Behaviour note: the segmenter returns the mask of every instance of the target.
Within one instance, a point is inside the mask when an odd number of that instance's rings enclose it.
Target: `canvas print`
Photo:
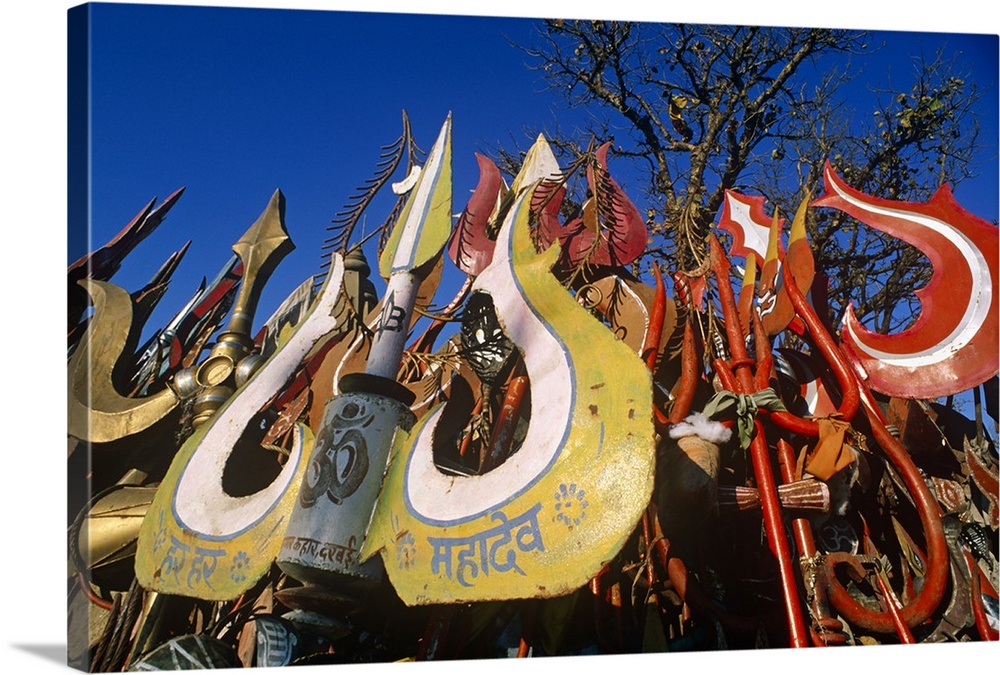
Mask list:
[[[89,672],[316,665],[997,641],[998,631],[998,164],[998,36],[843,29],[93,3],[69,10],[70,198],[67,286],[68,663]]]

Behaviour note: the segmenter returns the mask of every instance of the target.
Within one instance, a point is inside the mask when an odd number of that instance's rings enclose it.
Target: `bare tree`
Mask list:
[[[808,191],[816,191],[824,162],[828,157],[853,187],[894,199],[925,199],[944,179],[954,184],[969,176],[978,138],[973,109],[979,94],[941,57],[915,63],[912,82],[876,94],[877,105],[865,112],[845,97],[843,85],[850,79],[853,65],[877,51],[867,32],[822,29],[548,20],[539,24],[538,45],[521,45],[549,85],[572,106],[587,106],[592,115],[591,135],[614,142],[614,154],[635,161],[642,177],[652,242],[647,254],[668,261],[672,268],[691,272],[703,266],[707,239],[728,188],[761,194],[788,214]],[[929,276],[928,264],[920,252],[836,213],[810,214],[809,228],[819,268],[829,273],[831,306],[839,313],[850,299],[859,317],[885,331],[909,320],[913,289]],[[590,139],[559,138],[553,144],[571,154],[578,154]]]

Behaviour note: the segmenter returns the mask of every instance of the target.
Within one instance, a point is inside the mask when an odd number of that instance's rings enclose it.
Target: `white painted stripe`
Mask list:
[[[280,473],[270,485],[255,494],[241,497],[231,497],[222,488],[223,472],[235,445],[245,430],[248,420],[266,405],[276,392],[290,377],[319,338],[335,329],[339,321],[334,311],[342,289],[343,263],[341,256],[334,255],[324,288],[316,299],[316,306],[283,347],[274,354],[236,395],[206,423],[210,426],[179,477],[173,499],[172,508],[180,524],[194,533],[217,538],[234,536],[250,527],[271,511],[288,489],[301,459],[302,442],[301,433],[297,429],[292,452]]]
[[[426,166],[419,176],[416,190],[411,198],[413,201],[402,230],[396,251],[393,258],[392,271],[408,270],[412,268],[421,231],[430,207],[431,197],[438,184],[443,165],[443,156],[450,123],[450,116],[443,126],[436,141],[429,154]]]
[[[573,377],[569,356],[549,327],[540,321],[519,290],[510,261],[510,251],[514,223],[530,192],[526,190],[512,207],[499,233],[493,261],[476,280],[473,289],[488,292],[493,298],[497,313],[509,338],[522,349],[526,370],[530,379],[531,422],[520,450],[493,471],[481,476],[453,476],[444,474],[433,463],[432,441],[435,428],[443,409],[438,410],[428,421],[414,442],[414,449],[407,468],[406,497],[419,518],[452,523],[467,519],[499,506],[531,484],[544,473],[560,450],[572,416],[573,398],[570,394]]]
[[[877,206],[860,200],[844,192],[834,180],[827,179],[835,192],[847,202],[871,214],[901,219],[931,230],[946,238],[960,253],[967,264],[972,278],[972,293],[962,318],[948,335],[937,343],[919,352],[900,354],[878,350],[863,341],[844,318],[844,326],[861,352],[888,365],[914,368],[936,364],[947,359],[969,343],[980,329],[988,316],[992,301],[992,280],[986,259],[977,246],[955,227],[940,219],[901,209]],[[935,274],[945,274],[944,270],[935,270]]]

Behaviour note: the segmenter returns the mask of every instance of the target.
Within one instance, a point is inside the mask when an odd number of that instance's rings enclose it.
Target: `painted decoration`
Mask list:
[[[604,143],[594,152],[586,167],[586,176],[591,195],[583,204],[581,214],[562,225],[558,218],[559,207],[565,194],[565,187],[557,181],[547,184],[537,193],[547,204],[540,208],[540,226],[537,234],[541,247],[558,240],[561,248],[560,266],[569,269],[585,266],[602,266],[621,267],[633,263],[645,249],[648,235],[645,222],[637,208],[611,176],[607,168],[607,154],[611,143]],[[540,158],[551,151],[546,144],[541,146],[537,143]],[[525,167],[530,166],[526,159]]]
[[[326,404],[321,426],[282,539],[276,561],[282,570],[299,581],[336,586],[345,582],[344,577],[377,583],[382,577],[381,569],[370,560],[366,565],[360,557],[361,547],[382,482],[396,429],[409,429],[415,418],[405,404],[391,397],[361,390],[350,390],[337,395]]]
[[[756,295],[757,263],[757,254],[753,251],[748,251],[737,303],[737,311],[742,331],[744,335],[750,334],[755,307],[754,302]]]
[[[880,334],[862,326],[849,305],[842,322],[843,349],[863,373],[871,389],[897,397],[934,398],[959,393],[985,382],[1000,371],[998,344],[1000,313],[998,282],[1000,275],[1000,247],[997,228],[965,210],[955,200],[948,185],[943,185],[926,204],[888,200],[863,194],[844,183],[827,162],[824,172],[826,193],[812,205],[836,208],[867,224],[917,247],[930,261],[934,271],[928,284],[914,292],[921,304],[920,315],[910,327],[895,334]]]
[[[746,261],[738,302],[738,315],[744,335],[750,333],[752,311],[759,313],[765,334],[773,336],[788,328],[800,334],[802,329],[783,285],[782,265],[789,264],[798,286],[804,293],[808,293],[815,274],[813,257],[806,238],[805,219],[808,200],[803,200],[792,223],[787,248],[782,239],[785,219],[780,217],[776,209],[770,220],[764,213],[764,196],[746,196],[731,190],[726,190],[723,211],[717,227],[733,236],[729,256],[743,257]]]
[[[439,253],[451,235],[452,227],[451,205],[452,201],[451,185],[452,181],[451,154],[451,119],[450,114],[442,127],[410,196],[379,259],[380,274],[387,279],[395,272],[412,270],[421,266]]]
[[[608,265],[614,267],[624,267],[635,261],[646,248],[648,234],[645,223],[637,208],[611,176],[607,168],[607,154],[611,143],[604,143],[594,153],[594,160],[587,165],[587,181],[593,196],[584,204],[582,216],[567,223],[560,238],[563,264],[570,268],[583,264],[590,265]]]
[[[576,303],[549,271],[561,252],[556,244],[538,255],[528,230],[528,208],[534,189],[519,196],[500,230],[492,263],[475,282],[474,288],[492,295],[501,326],[522,353],[531,386],[531,420],[522,447],[502,465],[481,476],[444,475],[433,463],[433,436],[444,407],[439,407],[417,423],[411,433],[399,435],[362,554],[368,557],[381,550],[388,576],[401,599],[410,605],[563,595],[585,584],[618,552],[647,505],[652,492],[654,448],[650,397],[635,394],[650,390],[650,375],[637,355]]]
[[[392,380],[397,376],[405,346],[407,329],[410,324],[420,285],[426,275],[437,270],[437,264],[428,270],[435,258],[440,264],[440,254],[451,233],[452,221],[451,118],[449,114],[428,156],[426,165],[421,172],[380,256],[380,273],[388,281],[382,308],[364,372]]]
[[[577,292],[577,298],[584,307],[594,309],[603,316],[612,332],[627,345],[641,355],[647,333],[650,329],[652,308],[655,302],[655,290],[645,283],[610,274],[586,284]],[[667,299],[664,303],[664,318],[657,353],[666,351],[677,324],[677,313],[673,300]]]
[[[342,292],[343,260],[335,254],[327,278],[309,314],[263,366],[205,423],[197,428],[178,451],[159,488],[140,529],[136,562],[136,576],[145,588],[165,593],[214,600],[232,599],[253,586],[274,562],[313,442],[313,434],[304,424],[296,424],[290,453],[276,477],[265,487],[250,495],[230,496],[223,487],[223,474],[236,446],[259,411],[285,386],[302,363],[326,341],[337,338],[347,325],[348,311],[346,297]]]
[[[771,236],[772,219],[765,215],[763,207],[765,201],[763,196],[748,196],[726,189],[722,215],[717,226],[732,235],[732,244],[728,253],[729,257],[739,257],[748,260],[747,265],[751,265],[750,260],[752,255],[756,265],[761,266],[765,258]],[[783,227],[784,219],[778,219],[779,232]]]
[[[129,672],[162,671],[194,670],[201,669],[222,669],[237,668],[241,666],[238,656],[233,648],[221,640],[203,635],[185,635],[169,640],[127,668]]]
[[[788,328],[801,335],[802,327],[784,285],[784,275],[781,269],[782,265],[787,265],[798,288],[804,295],[808,294],[815,275],[814,258],[806,236],[805,219],[809,200],[804,198],[798,207],[790,229],[787,250],[781,245],[781,227],[776,213],[771,230],[771,239],[766,253],[759,284],[757,304],[764,332],[771,337]]]
[[[472,196],[457,222],[449,240],[447,249],[450,258],[462,271],[471,276],[476,276],[487,266],[492,258],[495,241],[489,238],[487,231],[490,220],[495,214],[508,190],[494,161],[476,152],[476,159],[479,167],[480,177]]]

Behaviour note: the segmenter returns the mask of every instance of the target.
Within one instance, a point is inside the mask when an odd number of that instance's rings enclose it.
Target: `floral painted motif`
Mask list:
[[[586,515],[586,510],[589,504],[585,497],[585,492],[574,483],[567,484],[561,483],[558,491],[555,495],[555,508],[558,513],[556,518],[566,524],[569,529],[579,525]]]
[[[250,559],[246,552],[240,550],[234,557],[232,561],[230,575],[234,582],[238,583],[244,581],[247,577],[247,570],[250,564]]]

